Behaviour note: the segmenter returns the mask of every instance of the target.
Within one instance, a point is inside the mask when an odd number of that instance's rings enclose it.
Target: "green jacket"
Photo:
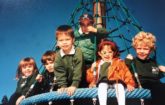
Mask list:
[[[35,83],[35,79],[38,73],[37,71],[36,73],[35,73],[31,76],[30,76],[27,78],[19,78],[17,85],[16,92],[17,93],[21,94],[25,96],[29,90],[32,84]]]
[[[55,62],[55,74],[57,79],[57,83],[59,87],[64,87],[73,86],[78,87],[80,83],[82,75],[83,61],[83,57],[82,52],[80,48],[75,48],[75,53],[73,54],[61,56],[60,51],[57,52]]]
[[[125,60],[125,61],[127,65],[130,69],[132,73],[137,72],[139,78],[142,85],[144,84],[142,83],[145,83],[149,81],[151,82],[155,82],[159,81],[161,74],[160,70],[159,69],[156,61],[152,59],[142,60],[136,57],[132,60],[126,59]],[[131,63],[133,63],[134,69],[132,68]]]
[[[96,49],[98,44],[99,44],[101,39],[104,38],[106,38],[108,34],[107,33],[106,29],[104,28],[98,28],[97,31],[97,33],[89,33],[88,35],[80,34],[77,29],[75,32],[75,40],[76,38],[75,42],[75,46],[81,48],[82,51],[84,56],[84,60],[88,62],[92,62],[90,63],[94,62],[94,59],[97,49]]]

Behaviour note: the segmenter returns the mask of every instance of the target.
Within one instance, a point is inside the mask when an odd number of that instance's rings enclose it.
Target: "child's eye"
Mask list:
[[[68,41],[71,39],[66,39]]]
[[[109,53],[110,54],[114,52],[111,51],[107,53]]]
[[[57,40],[60,41],[64,41],[62,40]]]
[[[27,68],[25,67],[27,66],[22,66],[23,69]]]
[[[102,52],[102,54],[106,54],[106,52]]]

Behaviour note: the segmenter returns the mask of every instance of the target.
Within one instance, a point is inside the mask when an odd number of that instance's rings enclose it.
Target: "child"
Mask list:
[[[75,32],[75,46],[80,48],[82,51],[84,58],[85,66],[85,70],[87,70],[91,65],[97,57],[94,55],[96,55],[97,47],[98,43],[100,43],[100,40],[103,38],[107,37],[108,34],[107,33],[106,29],[102,27],[96,28],[94,25],[94,19],[92,15],[85,13],[84,14],[80,16],[79,21],[79,26],[80,24],[79,30],[78,28]],[[87,87],[88,85],[85,80],[86,78],[86,71],[83,71],[82,75],[83,79],[82,83],[81,81],[82,87]]]
[[[49,50],[47,51],[43,54],[43,55],[41,59],[41,61],[45,68],[45,70],[43,74],[38,74],[36,78],[37,82],[38,81],[37,85],[39,86],[36,88],[40,90],[40,93],[50,92],[52,91],[56,91],[58,87],[57,83],[56,82],[56,78],[54,72],[55,70],[54,69],[55,53],[54,51]],[[52,105],[53,104],[51,100],[50,102],[49,100],[49,105]],[[42,103],[42,105],[47,105],[48,103]]]
[[[56,31],[56,36],[57,44],[60,49],[56,54],[55,65],[55,72],[57,80],[57,82],[60,88],[58,90],[59,93],[66,92],[70,97],[74,93],[77,87],[79,87],[80,82],[81,80],[82,74],[83,60],[83,56],[81,51],[79,48],[75,48],[74,45],[74,33],[71,27],[71,26],[66,25],[62,25],[58,27]]]
[[[80,15],[79,22],[80,27],[78,31],[75,31],[75,39],[76,37],[75,45],[78,47],[80,47],[83,53],[85,62],[87,64],[92,64],[94,61],[94,56],[96,52],[95,53],[96,48],[95,48],[98,44],[100,41],[100,39],[104,38],[108,35],[106,29],[104,28],[95,28],[94,25],[94,20],[92,15],[86,13],[81,16]],[[96,37],[96,43],[95,40],[95,35]]]
[[[48,92],[50,91],[57,90],[56,78],[54,74],[54,70],[55,72],[54,68],[55,54],[55,52],[53,51],[50,50],[46,51],[43,55],[41,59],[42,64],[44,65],[45,69],[44,73],[41,75],[39,74],[36,79],[37,79],[40,84],[40,88],[42,88],[42,93]]]
[[[119,105],[125,105],[125,95],[124,86],[126,86],[129,92],[130,91],[134,90],[135,83],[129,70],[123,61],[118,57],[119,55],[118,47],[117,46],[114,42],[104,39],[103,39],[99,45],[98,50],[98,54],[101,58],[101,59],[92,64],[92,68],[87,70],[87,80],[90,84],[89,87],[94,87],[96,82],[98,83],[98,96],[100,105],[107,105],[107,90],[109,86],[109,85],[114,86],[116,91],[117,99]],[[96,68],[96,72],[95,70]],[[94,73],[95,72],[97,73]]]
[[[29,89],[30,89],[32,85],[35,81],[35,79],[38,73],[38,69],[35,62],[33,58],[29,57],[25,57],[27,58],[22,59],[19,64],[18,67],[16,77],[17,81],[18,79],[17,87],[15,93],[11,96],[9,101],[9,105],[19,105],[22,100],[27,97],[31,96],[33,94],[34,96],[34,93],[30,93],[32,92],[29,93]]]
[[[150,101],[146,101],[145,105],[162,105],[164,104],[165,90],[165,84],[161,83],[159,79],[160,79],[160,75],[161,71],[164,71],[165,73],[165,69],[164,66],[158,66],[156,60],[150,58],[150,54],[155,50],[155,45],[156,39],[154,35],[150,33],[141,31],[143,32],[139,32],[133,39],[132,45],[134,48],[136,53],[136,57],[135,58],[130,54],[127,56],[126,61],[125,59],[127,65],[129,66],[133,73],[133,68],[131,67],[131,63],[133,63],[135,70],[137,73],[142,87],[147,89],[151,90],[151,94],[152,100]]]

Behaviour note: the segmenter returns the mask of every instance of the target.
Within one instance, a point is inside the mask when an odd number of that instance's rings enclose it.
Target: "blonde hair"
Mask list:
[[[139,44],[144,44],[150,48],[151,48],[152,51],[155,50],[156,44],[155,46],[156,41],[156,37],[151,33],[142,31],[137,34],[135,36],[132,40],[132,45],[135,49]]]

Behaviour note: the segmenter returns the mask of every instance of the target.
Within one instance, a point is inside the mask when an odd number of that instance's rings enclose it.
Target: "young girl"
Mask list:
[[[27,58],[22,59],[19,64],[18,67],[16,75],[16,79],[18,80],[17,85],[17,87],[15,93],[11,96],[9,101],[9,105],[19,105],[22,100],[26,97],[31,96],[33,94],[35,94],[30,92],[29,94],[29,90],[32,85],[33,84],[38,73],[38,69],[35,62],[33,58],[29,57],[25,57]]]
[[[102,58],[91,65],[93,66],[91,68],[87,70],[87,80],[89,83],[89,87],[94,87],[96,84],[97,82],[98,86],[98,96],[100,105],[106,105],[107,103],[107,90],[109,86],[110,85],[114,87],[116,91],[117,100],[119,105],[125,105],[125,94],[124,87],[125,85],[129,92],[130,91],[134,90],[135,83],[129,70],[125,64],[119,57],[119,53],[117,45],[113,42],[105,39],[103,39],[99,45],[98,51],[98,55]]]

